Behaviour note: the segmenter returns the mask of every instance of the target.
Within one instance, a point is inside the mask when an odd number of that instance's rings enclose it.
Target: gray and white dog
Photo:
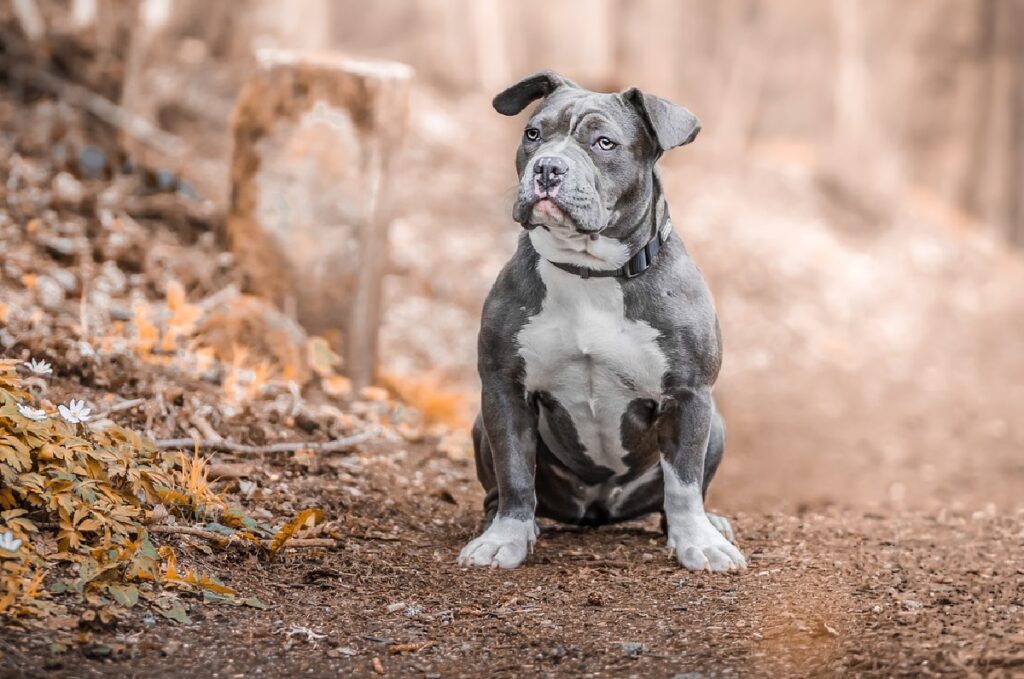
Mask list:
[[[525,228],[513,257],[502,270],[485,303],[479,340],[479,372],[482,382],[482,407],[473,429],[477,474],[486,491],[484,531],[460,552],[459,564],[513,568],[523,563],[538,536],[537,516],[573,524],[600,525],[661,511],[668,542],[682,565],[691,570],[725,571],[745,568],[745,559],[733,543],[729,521],[704,511],[704,494],[723,456],[724,428],[711,392],[721,364],[721,333],[713,304],[701,274],[672,228],[655,163],[664,151],[692,142],[701,126],[688,110],[636,89],[613,94],[591,92],[554,73],[544,71],[521,80],[493,100],[496,111],[513,117],[535,100],[542,100],[528,121],[515,159],[520,182],[512,216]]]

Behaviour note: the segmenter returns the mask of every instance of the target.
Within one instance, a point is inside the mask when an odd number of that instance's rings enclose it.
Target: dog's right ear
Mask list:
[[[542,71],[525,78],[498,94],[493,100],[492,104],[496,111],[507,116],[515,116],[533,101],[547,96],[560,87],[564,86],[577,87],[575,83],[551,71]]]
[[[660,154],[673,148],[691,143],[702,129],[700,123],[695,115],[688,110],[659,97],[647,94],[636,88],[631,88],[623,93],[625,100],[634,106],[640,115],[657,146]]]

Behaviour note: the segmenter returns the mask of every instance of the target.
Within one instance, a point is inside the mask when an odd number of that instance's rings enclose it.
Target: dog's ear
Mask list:
[[[636,109],[658,147],[661,153],[676,147],[691,143],[699,133],[701,126],[695,115],[685,108],[653,95],[647,94],[636,88],[632,88],[623,93],[624,99]]]
[[[500,113],[507,116],[513,116],[519,113],[529,104],[533,101],[547,96],[560,87],[564,86],[577,87],[575,83],[551,71],[543,71],[524,78],[494,97],[492,104],[495,109]]]

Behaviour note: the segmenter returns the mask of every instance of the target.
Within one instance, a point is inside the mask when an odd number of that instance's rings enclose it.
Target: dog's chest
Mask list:
[[[539,313],[532,317],[517,335],[519,351],[525,363],[525,385],[528,392],[546,392],[568,413],[577,438],[589,459],[618,473],[627,471],[621,432],[622,417],[631,401],[638,399],[660,400],[663,375],[667,368],[667,360],[657,341],[659,332],[646,322],[627,318],[621,283],[611,278],[583,279],[558,269],[542,258],[537,267],[547,290]],[[559,424],[544,419],[543,414],[539,433],[552,448],[567,436],[553,436],[550,428]]]

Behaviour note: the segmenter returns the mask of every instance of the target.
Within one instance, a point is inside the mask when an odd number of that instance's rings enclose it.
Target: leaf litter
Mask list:
[[[5,202],[0,209],[0,422],[0,624],[27,629],[48,625],[47,620],[74,618],[86,644],[93,627],[149,614],[184,625],[193,624],[197,605],[207,604],[263,610],[269,605],[201,566],[204,558],[227,549],[263,560],[292,558],[287,552],[300,547],[315,560],[317,550],[338,548],[353,532],[363,539],[388,539],[387,529],[314,506],[300,506],[286,484],[304,474],[320,474],[354,449],[380,442],[422,440],[427,425],[420,415],[377,386],[355,394],[330,343],[304,331],[267,303],[241,293],[242,284],[216,236],[217,220],[193,196],[156,189],[145,172],[123,175],[115,183],[60,166],[53,148],[85,152],[76,112],[53,108],[45,99],[30,107],[38,118],[0,105],[0,122],[6,127],[36,124],[46,142],[35,147],[27,137],[0,141],[0,176]],[[135,209],[156,196],[164,198],[159,214]],[[232,466],[250,465],[243,478],[217,473]],[[56,199],[60,192],[76,194],[74,202]],[[114,147],[97,151],[112,159]]]

